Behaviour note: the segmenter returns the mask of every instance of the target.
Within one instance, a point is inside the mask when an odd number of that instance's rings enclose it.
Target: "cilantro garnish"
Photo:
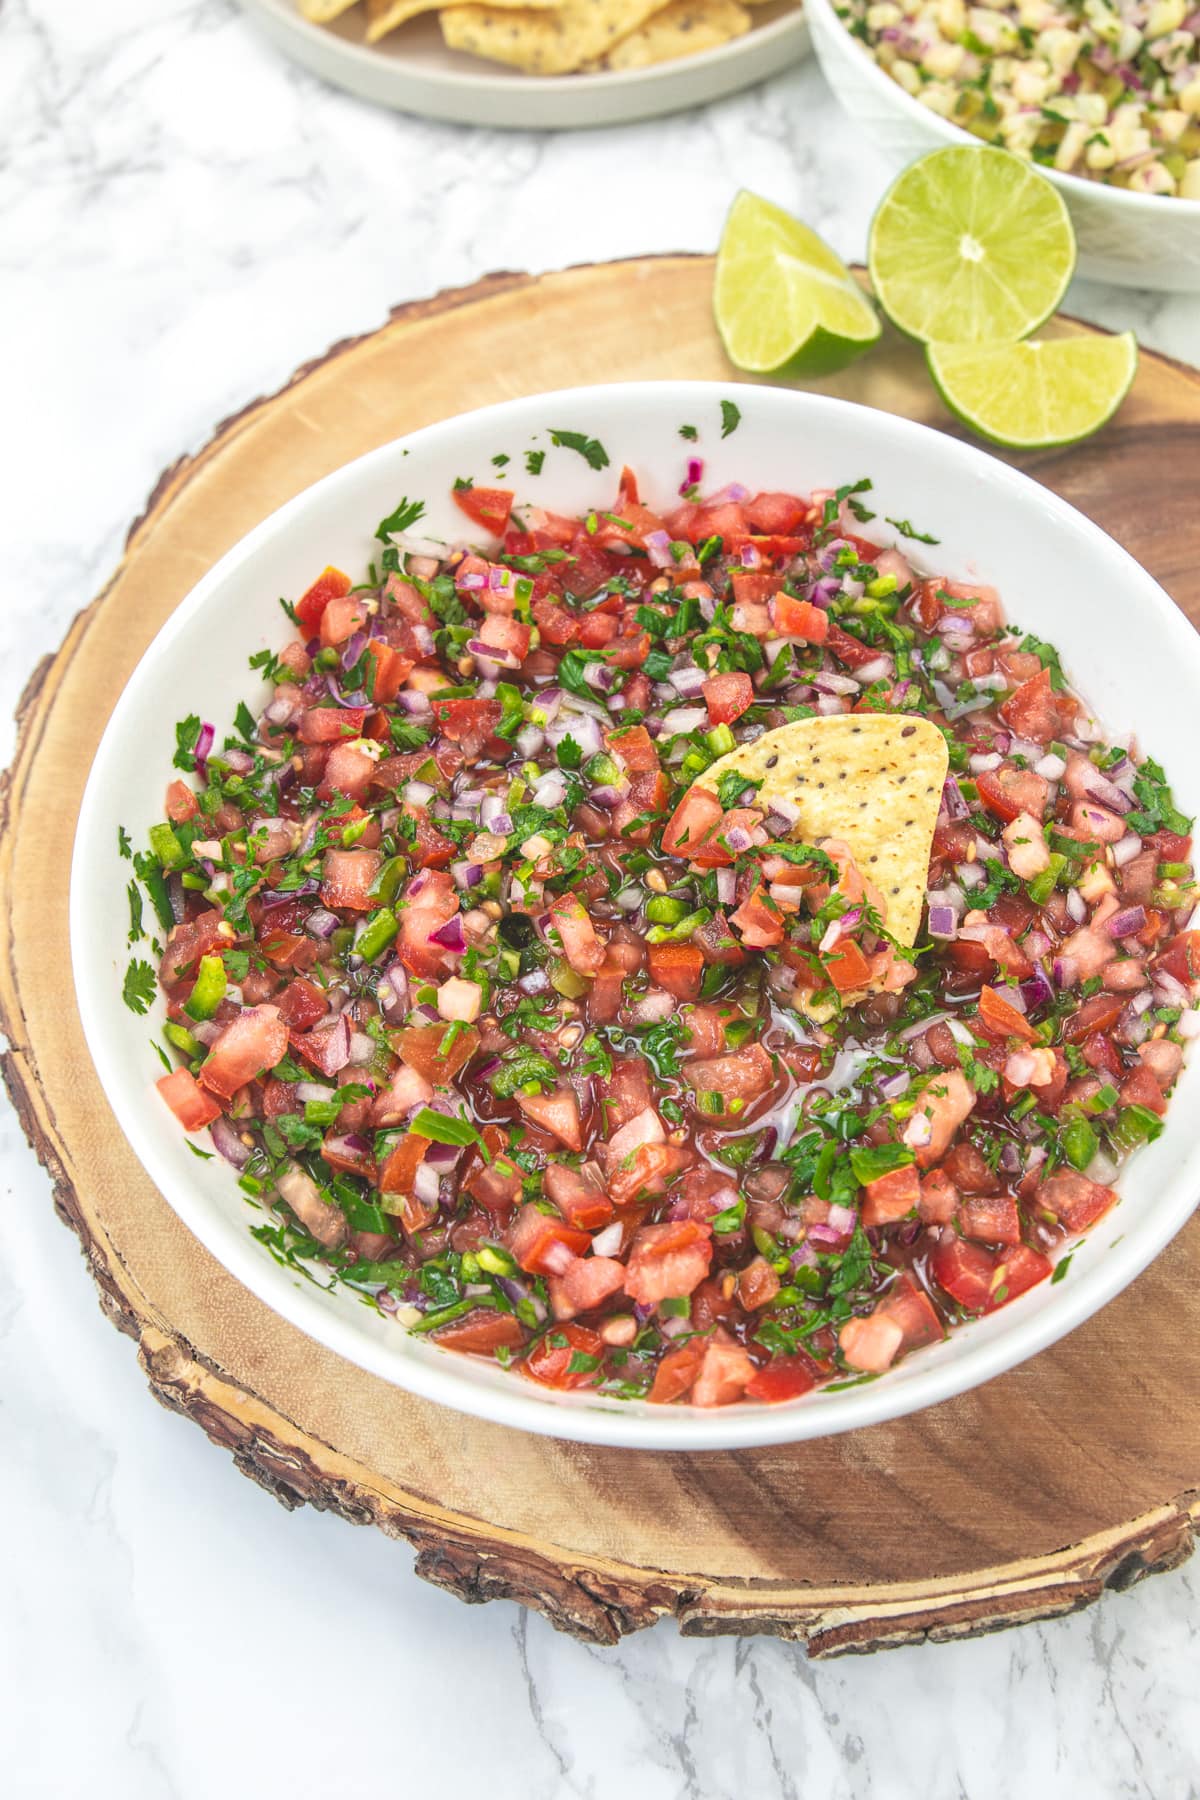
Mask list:
[[[721,438],[725,439],[736,430],[741,420],[741,412],[737,405],[729,399],[723,399],[720,403],[722,418]]]
[[[601,470],[609,465],[609,457],[603,445],[597,440],[578,432],[559,430],[551,430],[550,434],[553,445],[573,450],[582,456],[593,470]]]
[[[156,990],[156,977],[154,968],[147,961],[135,960],[129,966],[124,979],[122,997],[127,1007],[136,1014],[145,1015],[154,999]]]
[[[425,513],[425,503],[419,500],[411,502],[403,496],[395,510],[378,524],[375,535],[378,540],[387,543],[393,533],[403,533],[412,527]]]

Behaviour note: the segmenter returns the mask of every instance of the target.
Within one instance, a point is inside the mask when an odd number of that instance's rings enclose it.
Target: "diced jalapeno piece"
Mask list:
[[[149,840],[152,851],[160,865],[166,870],[173,871],[182,867],[187,860],[187,854],[171,826],[165,823],[159,823],[150,828]]]
[[[213,955],[205,955],[200,960],[196,981],[191,994],[185,1004],[185,1011],[198,1022],[211,1019],[225,996],[227,988],[226,972],[221,957]]]
[[[371,916],[363,932],[354,945],[354,952],[368,962],[379,956],[395,939],[398,929],[398,922],[394,913],[389,907],[385,906]]]
[[[1088,1167],[1096,1153],[1099,1146],[1098,1134],[1086,1120],[1078,1118],[1070,1121],[1062,1133],[1061,1143],[1066,1158],[1075,1169],[1082,1171]]]

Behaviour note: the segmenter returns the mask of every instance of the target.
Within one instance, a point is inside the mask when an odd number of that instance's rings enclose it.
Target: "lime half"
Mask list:
[[[1137,369],[1138,351],[1133,332],[1110,337],[1079,336],[993,346],[931,344],[927,348],[928,368],[945,403],[972,431],[1004,447],[1026,450],[1071,444],[1094,433],[1110,419],[1127,394]]]
[[[728,355],[737,368],[760,374],[821,374],[841,368],[877,342],[882,331],[877,313],[847,269],[817,235],[774,204],[744,190],[736,196],[724,228],[717,259],[714,293],[715,318]]]
[[[871,223],[868,264],[876,293],[891,321],[915,339],[942,344],[1010,343],[1031,333],[1056,310],[1075,267],[1075,239],[1066,207],[1057,190],[1027,162],[1004,150],[985,146],[952,146],[932,152],[904,170],[883,199]]]

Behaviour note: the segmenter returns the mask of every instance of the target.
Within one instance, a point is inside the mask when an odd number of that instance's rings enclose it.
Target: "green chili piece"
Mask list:
[[[1063,1151],[1070,1164],[1079,1171],[1085,1170],[1091,1162],[1099,1147],[1098,1134],[1085,1119],[1078,1118],[1070,1121],[1062,1132],[1061,1143]]]
[[[199,1022],[211,1019],[225,996],[227,988],[226,972],[221,957],[213,955],[205,955],[200,959],[196,981],[191,994],[185,1004],[185,1010],[191,1018]]]
[[[398,929],[398,921],[390,907],[385,906],[371,916],[364,930],[354,946],[354,953],[369,962],[379,956],[395,939]]]
[[[161,867],[169,871],[179,870],[188,861],[187,853],[170,825],[165,823],[159,823],[150,828],[149,835],[150,846]]]

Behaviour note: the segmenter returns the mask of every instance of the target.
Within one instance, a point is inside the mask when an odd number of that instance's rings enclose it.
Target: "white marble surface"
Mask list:
[[[1188,1568],[1069,1620],[979,1641],[816,1667],[779,1643],[686,1643],[666,1626],[613,1650],[585,1650],[507,1605],[471,1612],[414,1579],[406,1549],[309,1512],[287,1517],[190,1426],[150,1403],[130,1346],[102,1320],[72,1240],[51,1215],[47,1184],[6,1108],[0,1121],[0,1787],[9,1795],[168,1800],[257,1792],[303,1800],[359,1790],[636,1800],[821,1800],[1137,1796],[1176,1800],[1200,1792],[1200,1580]],[[331,341],[376,325],[389,305],[498,268],[539,268],[663,248],[711,248],[734,185],[749,185],[800,211],[848,255],[857,254],[887,171],[855,141],[811,66],[701,113],[623,130],[551,137],[461,131],[371,111],[279,62],[228,0],[0,0],[0,492],[0,757],[12,748],[8,719],[27,674],[114,565],[124,530],[166,464]],[[1200,301],[1079,287],[1069,305],[1178,356],[1200,361]]]

